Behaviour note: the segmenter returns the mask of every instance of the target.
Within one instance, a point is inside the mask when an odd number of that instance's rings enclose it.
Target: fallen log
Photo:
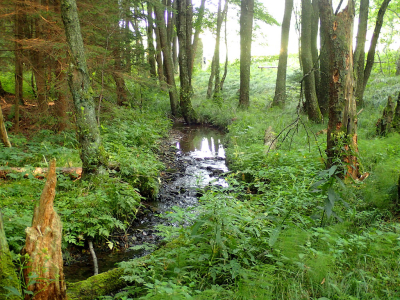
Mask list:
[[[8,174],[13,173],[25,173],[23,176],[27,178],[30,174],[38,178],[44,178],[48,172],[48,168],[39,168],[39,167],[31,170],[27,168],[21,167],[0,167],[0,178],[6,178]],[[71,179],[76,179],[81,177],[82,173],[82,168],[80,167],[72,167],[68,168],[56,168],[56,172],[71,176]]]

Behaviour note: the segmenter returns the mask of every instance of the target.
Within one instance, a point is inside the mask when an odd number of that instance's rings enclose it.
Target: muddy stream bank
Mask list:
[[[130,250],[131,247],[145,243],[159,244],[162,239],[156,235],[155,225],[160,224],[167,224],[167,220],[158,216],[172,210],[175,205],[181,208],[195,207],[198,203],[199,189],[203,188],[210,184],[223,186],[227,185],[221,174],[228,171],[225,161],[224,140],[224,133],[214,128],[203,126],[186,126],[182,124],[175,124],[171,131],[169,139],[160,144],[160,155],[167,168],[161,174],[161,184],[158,197],[153,201],[143,201],[142,206],[136,218],[126,232],[113,237],[118,243],[113,251],[106,251],[104,247],[96,249],[99,267],[99,272],[104,272],[116,266],[116,263],[145,255],[150,252],[142,250]],[[84,280],[93,275],[93,263],[88,251],[81,249],[84,253],[77,261],[67,254],[64,260],[64,271],[66,280],[72,282]]]

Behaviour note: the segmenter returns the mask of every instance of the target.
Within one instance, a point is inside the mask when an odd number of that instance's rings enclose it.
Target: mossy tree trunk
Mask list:
[[[161,3],[157,3],[154,7],[157,21],[157,26],[159,35],[160,43],[163,55],[163,64],[165,72],[165,75],[168,87],[170,102],[171,112],[174,117],[178,114],[178,96],[175,81],[171,49],[171,46],[168,42],[168,38],[166,25],[165,20],[165,12],[162,8]]]
[[[316,85],[314,71],[315,71],[314,66],[313,60],[311,43],[312,41],[311,36],[312,32],[311,27],[311,23],[313,12],[313,8],[310,0],[302,0],[301,32],[301,57],[303,69],[304,85],[304,91],[306,103],[305,104],[307,112],[309,119],[317,123],[322,122],[322,117],[318,102],[316,90]]]
[[[9,249],[4,230],[1,209],[0,212],[0,300],[6,300],[4,299],[14,300],[21,299],[17,296],[5,297],[8,292],[4,287],[14,288],[18,291],[20,291],[20,286],[14,266],[12,262],[12,258]]]
[[[193,8],[191,0],[177,0],[177,33],[179,44],[179,61],[180,83],[180,105],[182,114],[187,124],[193,124],[198,122],[196,114],[192,106],[191,101],[192,90],[191,81],[192,74],[191,70],[192,54],[193,56],[192,47]]]
[[[62,240],[62,226],[61,219],[55,211],[53,207],[57,177],[56,174],[56,161],[53,159],[50,164],[47,180],[42,193],[39,203],[35,206],[33,219],[31,227],[26,228],[26,243],[23,252],[29,255],[30,259],[26,263],[26,267],[23,272],[27,290],[32,292],[35,300],[62,300],[67,299],[66,294],[66,285],[64,280],[63,267],[63,261],[61,248]],[[32,279],[32,275],[37,276],[34,284],[28,284]],[[31,299],[31,295],[27,294],[25,300]]]
[[[321,28],[324,32],[326,39],[329,62],[330,90],[329,88],[329,119],[327,131],[327,145],[328,167],[339,164],[344,164],[348,167],[346,176],[350,176],[355,179],[359,176],[359,168],[357,160],[358,149],[357,140],[357,123],[356,102],[353,93],[353,87],[354,83],[353,74],[353,49],[352,45],[353,33],[354,9],[354,0],[349,0],[346,8],[338,14],[334,14],[330,0],[320,0],[319,4],[321,16]]]
[[[90,84],[90,79],[87,67],[83,43],[75,0],[61,0],[61,12],[68,44],[70,49],[71,59],[70,69],[68,75],[68,81],[74,102],[78,137],[81,147],[80,156],[82,161],[83,177],[89,174],[96,174],[100,172],[102,166],[106,165],[106,156],[101,143],[100,134],[96,119],[95,110],[95,106],[92,94],[92,90]]]
[[[278,66],[276,84],[275,90],[275,94],[272,105],[275,106],[284,107],[286,99],[286,77],[287,67],[288,47],[290,27],[291,18],[293,7],[293,0],[285,0],[285,8],[281,32],[281,46]]]
[[[240,25],[240,81],[239,104],[239,108],[247,109],[250,105],[249,93],[250,87],[250,78],[251,56],[251,51],[252,35],[253,27],[254,5],[254,0],[241,0]]]

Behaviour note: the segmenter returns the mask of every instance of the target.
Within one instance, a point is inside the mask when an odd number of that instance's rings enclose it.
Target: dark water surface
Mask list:
[[[143,201],[143,207],[140,213],[127,232],[119,242],[119,249],[124,247],[128,250],[96,252],[98,258],[99,272],[104,272],[116,266],[116,263],[150,253],[142,250],[129,250],[130,247],[147,243],[159,243],[161,239],[156,233],[155,226],[161,223],[166,224],[166,220],[157,216],[171,210],[174,205],[182,208],[195,207],[198,203],[199,190],[211,184],[215,185],[226,186],[226,182],[221,174],[228,171],[225,161],[225,152],[223,144],[224,133],[216,129],[203,126],[186,126],[182,124],[176,124],[173,128],[169,147],[171,166],[164,172],[163,183],[156,201]],[[73,282],[83,280],[93,275],[93,265],[90,255],[86,254],[83,260],[64,267],[66,281]]]

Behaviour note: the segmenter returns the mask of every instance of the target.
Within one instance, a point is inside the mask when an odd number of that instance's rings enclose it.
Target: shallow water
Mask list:
[[[170,145],[174,147],[176,168],[166,170],[164,176],[164,182],[161,187],[156,201],[144,201],[142,210],[138,217],[131,225],[128,231],[119,242],[118,248],[126,248],[126,251],[96,253],[98,258],[99,272],[103,272],[115,267],[116,263],[145,255],[148,251],[129,250],[130,247],[147,243],[158,243],[161,239],[156,233],[155,226],[161,223],[166,224],[166,220],[158,216],[172,210],[173,206],[184,208],[195,207],[198,203],[199,190],[211,184],[223,186],[227,185],[221,174],[228,171],[225,161],[225,150],[223,145],[224,133],[213,128],[202,126],[185,126],[181,124],[176,124],[173,129],[174,135]],[[87,253],[85,260],[64,267],[66,281],[73,282],[83,280],[93,275],[93,264],[91,258]]]

